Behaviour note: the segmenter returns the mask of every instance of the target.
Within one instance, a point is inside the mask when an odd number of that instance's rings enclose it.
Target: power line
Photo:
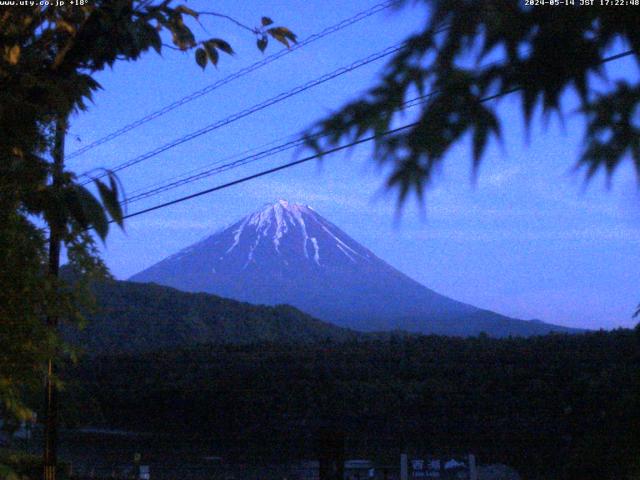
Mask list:
[[[128,201],[135,197],[152,189],[163,187],[169,183],[203,171],[208,170],[212,167],[219,165],[227,161],[235,160],[246,156],[253,153],[286,141],[292,140],[298,138],[301,134],[288,134],[290,135],[283,136],[271,141],[249,149],[229,155],[206,165],[192,169],[177,175],[169,177],[149,185],[137,188],[129,192],[130,196],[127,200]]]
[[[200,136],[227,125],[252,114],[333,79],[400,51],[406,46],[406,42],[402,42],[361,59],[347,66],[338,69],[278,95],[242,111],[186,135],[155,149],[117,166],[110,170],[104,168],[100,174],[93,176],[89,173],[99,169],[93,169],[80,175],[90,178],[80,185],[86,185],[111,173],[130,167]],[[446,25],[433,33],[438,34],[451,28]]]
[[[175,147],[248,116],[324,83],[397,52],[404,48],[406,42],[402,42],[359,60],[345,67],[340,68],[306,83],[239,112],[172,141],[110,169],[111,172],[116,172],[130,167],[160,154]],[[107,175],[105,171],[82,183],[83,186]]]
[[[123,216],[123,220],[147,213],[195,198],[210,193],[252,180],[273,173],[319,158],[322,156],[334,153],[372,140],[380,137],[398,132],[416,125],[413,123],[391,130],[387,131],[382,134],[373,135],[338,147],[333,148],[318,154],[316,154],[276,167],[236,180],[170,201],[129,214]]]
[[[366,142],[402,131],[410,128],[416,126],[419,122],[413,122],[403,126],[357,140],[304,158],[239,179],[185,196],[123,216],[123,220],[144,214],[195,198],[210,193],[227,188],[289,168],[293,167],[330,154],[353,147]],[[487,101],[518,90],[514,89],[505,93],[495,95],[479,101]]]
[[[128,197],[122,203],[127,205],[165,192],[178,187],[233,169],[296,147],[304,143],[312,137],[302,137],[298,134],[287,136],[260,146],[225,158],[214,162],[204,167],[200,167],[145,187],[133,191],[137,194]],[[404,102],[399,108],[407,109],[426,102],[425,100],[438,92],[433,91]],[[246,156],[242,156],[266,146],[272,145],[290,137],[293,140],[266,150]],[[327,134],[320,133],[313,137],[319,138]],[[222,165],[224,161],[233,159],[235,161]],[[611,61],[617,57],[613,56],[604,61]]]
[[[224,164],[167,184],[159,187],[154,188],[130,197],[126,199],[126,203],[129,204],[158,194],[201,179],[253,162],[303,145],[306,139],[302,137],[268,149],[249,156],[243,157],[236,161]]]
[[[135,192],[142,192],[135,195],[130,196],[123,202],[127,205],[165,192],[196,181],[248,164],[303,145],[312,138],[311,136],[298,136],[297,138],[268,149],[249,155],[240,158],[226,164],[220,165],[224,160],[215,162],[208,166],[214,168],[199,169],[199,172],[189,176],[186,174],[176,176],[154,185],[150,186],[148,190],[139,189]],[[403,103],[402,108],[407,109],[425,102],[427,98],[435,94],[437,92],[431,92]],[[327,135],[326,134],[313,135],[313,139]],[[246,153],[257,150],[255,149],[243,152]],[[233,156],[236,157],[243,154]]]
[[[194,198],[221,190],[299,165],[321,157],[327,155],[353,147],[382,137],[400,132],[418,125],[420,122],[414,122],[376,134],[315,154],[251,175],[188,195],[122,216],[124,220],[180,203]],[[482,103],[522,90],[523,87],[515,87],[508,90],[500,92],[496,94],[485,97],[478,101]],[[603,58],[598,64],[601,64],[616,60],[636,53],[633,48],[624,52]]]
[[[116,130],[109,134],[67,155],[67,159],[75,158],[136,128],[168,113],[229,83],[269,64],[303,47],[372,16],[396,4],[400,0],[390,0],[385,2],[375,5],[317,33],[296,44],[292,45],[289,49],[281,50],[257,62],[186,96],[166,106]]]

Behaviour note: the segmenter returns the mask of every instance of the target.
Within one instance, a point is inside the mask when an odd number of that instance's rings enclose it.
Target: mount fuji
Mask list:
[[[173,255],[130,278],[135,282],[151,282],[191,292],[206,292],[247,302],[266,305],[290,304],[322,320],[360,331],[379,331],[402,330],[410,332],[461,336],[476,335],[482,332],[499,337],[511,335],[528,336],[553,332],[570,332],[574,330],[537,321],[517,320],[450,299],[416,282],[376,256],[310,207],[280,200],[245,217],[236,223]]]

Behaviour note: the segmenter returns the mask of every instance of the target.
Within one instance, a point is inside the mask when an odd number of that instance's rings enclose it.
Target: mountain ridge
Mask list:
[[[93,355],[106,353],[143,352],[206,344],[248,344],[260,342],[301,343],[324,341],[345,341],[360,339],[363,334],[318,320],[289,305],[266,306],[249,304],[204,293],[190,293],[159,285],[110,280],[92,283],[92,289],[99,307],[96,312],[87,314],[88,321],[84,329],[64,328],[64,337],[73,344],[79,346]]]
[[[484,332],[492,336],[533,335],[552,332],[574,332],[578,330],[559,326],[514,319],[448,298],[417,282],[379,258],[309,206],[279,200],[247,216],[131,277],[132,282],[152,282],[186,291],[210,293],[247,302],[267,305],[290,304],[315,317],[342,327],[363,331],[404,330],[413,333],[472,336]]]

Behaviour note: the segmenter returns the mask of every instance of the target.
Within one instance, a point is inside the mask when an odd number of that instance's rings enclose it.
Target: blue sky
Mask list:
[[[427,286],[450,297],[519,318],[536,318],[563,325],[603,328],[635,325],[631,315],[640,298],[640,198],[630,162],[621,167],[608,189],[602,176],[585,186],[582,176],[571,171],[580,151],[584,121],[570,113],[561,121],[535,122],[527,140],[516,98],[503,97],[498,106],[504,120],[504,143],[490,145],[476,184],[470,181],[470,147],[464,142],[451,151],[421,210],[410,200],[397,220],[395,196],[383,190],[384,172],[370,160],[370,146],[357,147],[348,154],[340,154],[130,220],[124,233],[114,229],[102,251],[115,277],[124,279],[265,204],[281,198],[310,205],[385,260]],[[423,22],[424,10],[412,7],[398,12],[383,12],[293,53],[102,146],[68,162],[79,173],[99,166],[112,167],[179,137],[403,40]],[[228,39],[238,55],[221,58],[218,68],[198,69],[192,57],[168,50],[162,58],[151,53],[136,63],[122,64],[97,76],[103,86],[90,110],[72,118],[66,152],[72,152],[120,127],[224,77],[262,58],[251,35],[224,21],[210,19],[206,23],[211,35]],[[385,61],[378,61],[119,173],[128,193],[297,132],[373,85]],[[263,14],[294,30],[302,39],[375,4],[375,0],[309,2],[296,0],[268,1],[216,1],[216,9],[253,26]],[[290,151],[130,205],[132,211],[247,175],[294,159]],[[607,65],[611,78],[639,75],[636,66],[628,59]],[[206,1],[190,1],[191,8],[211,9]],[[271,44],[267,54],[281,47]]]

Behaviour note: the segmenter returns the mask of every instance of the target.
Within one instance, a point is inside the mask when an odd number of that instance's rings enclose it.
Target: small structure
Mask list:
[[[150,467],[147,465],[139,465],[138,472],[138,480],[150,480]]]
[[[346,460],[344,467],[344,480],[363,480],[375,477],[375,470],[373,462],[369,460],[359,459],[354,459],[350,460]]]
[[[474,455],[470,455],[466,458],[458,457],[454,458],[448,457],[443,459],[441,458],[428,457],[425,459],[415,458],[408,462],[408,472],[407,479],[444,479],[477,480],[477,473]]]

